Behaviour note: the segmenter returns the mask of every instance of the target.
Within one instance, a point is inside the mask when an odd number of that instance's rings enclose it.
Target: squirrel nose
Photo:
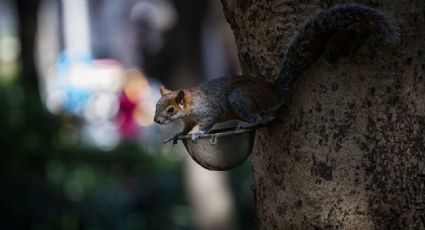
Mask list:
[[[159,119],[156,117],[154,117],[154,121],[155,123],[159,123]]]

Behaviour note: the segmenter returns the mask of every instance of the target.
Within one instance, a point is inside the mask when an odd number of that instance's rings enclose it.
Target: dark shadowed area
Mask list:
[[[182,146],[163,145],[162,140],[171,136],[179,129],[178,125],[162,127],[153,123],[153,115],[161,84],[174,89],[191,86],[203,80],[240,72],[233,35],[225,20],[219,1],[135,0],[15,0],[0,0],[0,179],[0,229],[216,229],[224,224],[232,229],[255,229],[254,204],[250,167],[248,163],[227,173],[207,172],[195,165]],[[333,174],[318,161],[316,173],[326,178]]]

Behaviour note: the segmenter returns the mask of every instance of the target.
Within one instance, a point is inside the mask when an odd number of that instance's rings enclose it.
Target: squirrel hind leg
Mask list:
[[[240,119],[248,122],[248,124],[239,124],[237,128],[238,129],[248,129],[253,128],[261,124],[263,120],[262,116],[256,111],[255,107],[255,103],[247,96],[242,95],[240,92],[234,92],[229,95],[228,100],[229,103],[231,107],[234,112]]]
[[[257,121],[259,122],[247,123],[239,123],[236,128],[236,130],[240,130],[242,129],[244,130],[249,129],[253,129],[257,127],[263,123],[262,120]]]
[[[276,120],[277,115],[275,110],[274,112],[273,110],[273,112],[266,113],[263,115],[262,116],[262,124],[266,124],[275,120]]]

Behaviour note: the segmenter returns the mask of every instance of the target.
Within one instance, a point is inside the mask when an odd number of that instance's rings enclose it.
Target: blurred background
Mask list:
[[[173,0],[0,0],[0,174],[2,184],[0,188],[0,229],[255,229],[254,201],[249,163],[229,172],[211,172],[203,169],[192,161],[182,146],[163,145],[162,141],[178,132],[182,124],[160,126],[152,123],[156,101],[159,97],[159,86],[164,85],[173,90],[193,86],[204,80],[239,73],[240,69],[233,35],[222,13],[219,1]]]

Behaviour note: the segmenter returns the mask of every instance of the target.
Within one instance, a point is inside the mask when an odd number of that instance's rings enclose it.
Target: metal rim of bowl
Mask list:
[[[239,129],[236,127],[229,127],[227,128],[223,128],[211,130],[210,132],[206,134],[200,135],[198,139],[210,139],[210,144],[215,144],[218,137],[228,136],[233,135],[241,134],[243,133],[252,131],[252,129]],[[181,141],[185,140],[189,140],[193,139],[191,134],[187,134],[187,135],[180,136],[176,139]],[[170,141],[173,141],[173,138],[171,138],[164,141],[164,143],[166,143]]]

